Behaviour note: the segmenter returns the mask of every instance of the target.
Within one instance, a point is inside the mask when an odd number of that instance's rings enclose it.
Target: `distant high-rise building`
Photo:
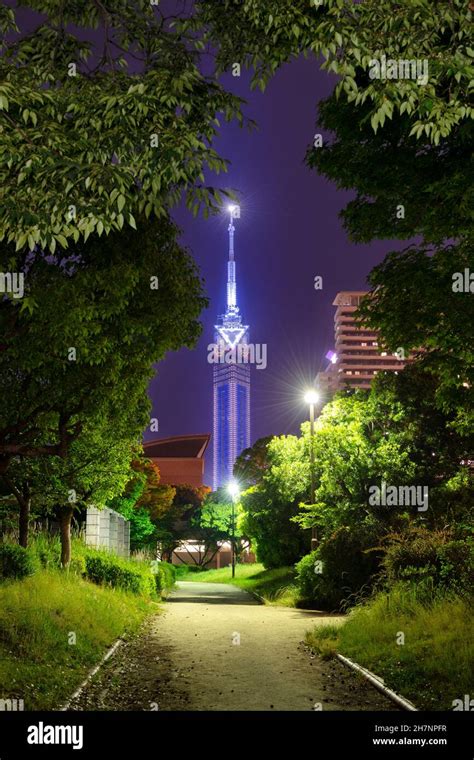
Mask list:
[[[215,345],[218,349],[215,353],[213,372],[213,490],[226,485],[232,477],[235,460],[242,450],[250,446],[250,366],[245,360],[245,353],[249,337],[249,326],[242,323],[242,319],[237,303],[236,273],[234,253],[234,219],[238,217],[239,207],[230,206],[229,240],[229,255],[227,269],[227,306],[225,314],[218,318],[218,322],[215,326]]]
[[[363,297],[367,295],[367,291],[344,291],[338,293],[332,305],[337,307],[334,318],[335,328],[335,352],[331,352],[330,363],[325,371],[319,373],[317,379],[320,390],[328,394],[346,388],[355,388],[368,389],[375,375],[380,372],[389,371],[397,372],[403,369],[411,357],[405,357],[402,350],[396,354],[392,354],[379,345],[379,337],[377,332],[356,324],[355,313]]]

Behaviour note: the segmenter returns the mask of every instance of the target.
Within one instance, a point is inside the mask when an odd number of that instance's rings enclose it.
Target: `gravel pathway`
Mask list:
[[[364,680],[337,661],[323,661],[309,653],[303,643],[305,632],[315,625],[337,621],[342,618],[317,612],[261,605],[247,592],[226,584],[180,582],[166,603],[164,613],[150,617],[138,635],[120,647],[71,706],[71,710],[323,710],[397,710],[396,706]]]

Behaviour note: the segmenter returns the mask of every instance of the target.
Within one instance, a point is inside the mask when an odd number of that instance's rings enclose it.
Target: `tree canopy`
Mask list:
[[[0,467],[5,471],[13,456],[65,456],[70,443],[80,434],[84,421],[104,412],[111,419],[133,406],[143,427],[149,423],[149,402],[145,391],[153,371],[152,364],[164,357],[167,351],[193,345],[200,332],[199,314],[207,302],[202,293],[202,285],[190,256],[176,243],[177,229],[169,220],[161,220],[143,224],[138,232],[128,228],[101,240],[96,236],[77,244],[71,251],[47,256],[40,253],[15,252],[12,244],[0,249],[0,266],[24,273],[26,294],[22,300],[7,296],[0,301],[0,332],[2,336],[0,356]]]
[[[416,361],[437,380],[436,400],[441,407],[455,413],[455,427],[467,435],[472,431],[474,419],[474,305],[473,296],[474,286],[470,280],[470,273],[474,271],[474,250],[471,237],[467,237],[464,241],[435,250],[413,246],[403,251],[390,253],[369,275],[369,281],[373,289],[360,308],[360,315],[369,325],[380,331],[388,348],[393,351],[402,346],[406,352],[423,347],[423,351]],[[457,280],[462,282],[461,287],[457,287]]]
[[[374,132],[395,114],[408,114],[411,122],[410,133],[419,138],[424,133],[435,145],[447,136],[455,126],[472,117],[471,95],[474,70],[471,28],[473,14],[472,4],[463,0],[403,0],[395,3],[391,0],[291,0],[222,0],[218,3],[197,2],[193,28],[198,29],[203,23],[207,25],[207,36],[217,48],[219,70],[226,70],[237,60],[255,70],[254,82],[263,88],[278,68],[301,53],[322,56],[323,68],[340,76],[335,91],[357,106],[367,104],[370,110],[368,116]],[[427,81],[418,82],[417,78],[370,76],[374,60],[380,62],[384,55],[387,60],[428,61]]]
[[[202,205],[206,211],[220,206],[221,193],[205,184],[204,170],[224,172],[227,165],[211,145],[221,119],[241,118],[239,99],[224,91],[215,78],[203,75],[199,51],[193,41],[172,26],[174,15],[165,16],[163,5],[137,0],[131,4],[122,0],[82,0],[72,3],[49,0],[20,0],[15,7],[0,7],[0,241],[14,242],[17,249],[33,250],[36,244],[51,252],[83,239],[137,224],[138,217],[162,216],[185,195],[189,207],[196,212]],[[16,17],[27,7],[37,20],[32,30],[22,30]]]
[[[438,145],[433,145],[425,136],[418,139],[410,135],[410,120],[407,114],[396,114],[375,134],[368,119],[370,108],[367,104],[357,106],[333,95],[319,104],[318,127],[330,133],[321,146],[311,146],[306,155],[307,164],[334,182],[338,188],[356,192],[355,198],[349,201],[340,215],[350,238],[356,242],[370,242],[375,239],[398,239],[407,240],[420,236],[425,242],[439,244],[450,238],[459,240],[473,230],[474,212],[473,154],[474,125],[472,121],[464,121],[452,129],[449,135]]]

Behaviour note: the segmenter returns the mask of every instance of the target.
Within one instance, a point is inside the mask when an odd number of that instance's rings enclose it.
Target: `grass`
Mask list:
[[[26,710],[45,710],[56,709],[64,703],[117,638],[136,631],[146,615],[158,607],[152,600],[156,593],[155,583],[148,562],[136,557],[127,560],[88,548],[81,539],[74,537],[72,543],[72,562],[68,572],[59,568],[60,546],[58,536],[51,536],[40,532],[31,536],[29,551],[37,560],[38,571],[22,580],[3,580],[0,584],[0,700],[16,699],[23,700]],[[113,576],[115,588],[108,584],[97,585],[85,579],[86,558],[97,558],[115,562],[113,567],[136,578],[138,571],[142,572],[148,584],[139,585],[140,594],[116,586],[120,579]],[[137,592],[136,582],[132,589]]]
[[[24,699],[25,710],[44,710],[57,709],[71,695],[87,674],[119,636],[136,631],[144,618],[156,605],[139,596],[124,591],[97,586],[72,573],[65,573],[59,570],[45,569],[23,580],[5,582],[0,585],[0,699]]]
[[[343,625],[318,627],[307,634],[307,643],[323,657],[330,657],[339,652],[380,676],[389,687],[411,700],[420,709],[453,710],[453,701],[474,693],[474,643],[472,635],[474,628],[474,612],[472,600],[444,593],[420,594],[417,588],[399,585],[389,592],[379,594],[366,604],[355,608]],[[404,635],[404,645],[396,642],[402,640],[400,633]]]
[[[298,590],[294,582],[295,572],[293,567],[285,567],[268,570],[261,563],[241,564],[236,566],[235,579],[231,578],[231,568],[227,567],[215,570],[209,570],[201,572],[178,572],[178,579],[194,582],[227,583],[235,585],[247,591],[252,592],[263,598],[265,603],[281,606],[294,607],[298,600]]]

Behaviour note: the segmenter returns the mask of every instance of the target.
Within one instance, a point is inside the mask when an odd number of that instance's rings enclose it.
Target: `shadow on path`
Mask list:
[[[262,605],[257,599],[247,592],[235,586],[217,583],[178,582],[177,589],[172,592],[168,598],[168,602],[173,603],[199,603],[225,605],[233,604],[238,605]]]

